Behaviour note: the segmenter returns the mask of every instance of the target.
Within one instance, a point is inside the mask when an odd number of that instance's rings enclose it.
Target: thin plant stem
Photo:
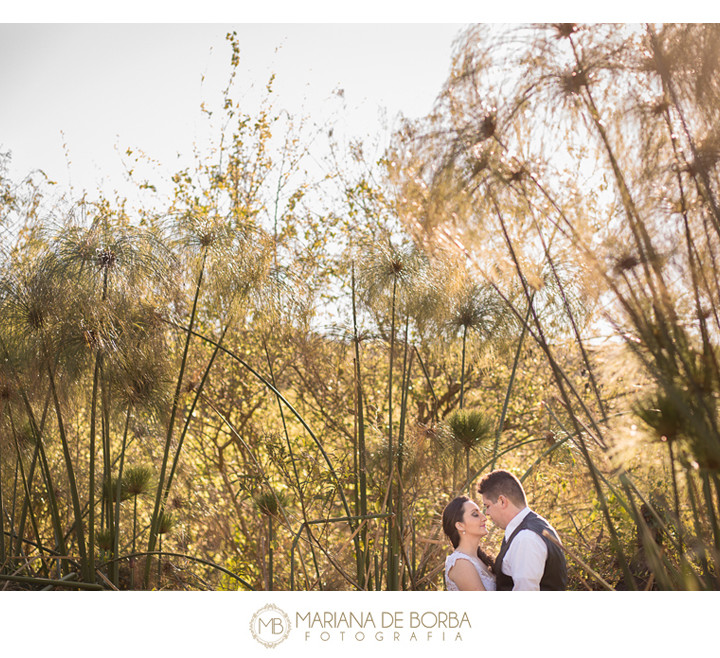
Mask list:
[[[268,590],[273,591],[273,545],[274,541],[273,524],[272,515],[268,513],[268,585]]]
[[[707,557],[707,552],[705,547],[704,534],[701,525],[701,516],[698,507],[694,484],[692,480],[692,473],[688,471],[686,474],[686,483],[689,501],[693,512],[692,516],[695,532],[697,537],[702,540],[698,548],[700,553],[699,558],[703,573],[703,577],[707,578],[709,573],[709,565]]]
[[[4,482],[3,475],[3,464],[2,453],[0,450],[0,570],[2,569],[6,559],[5,534],[4,528],[5,526],[5,512],[4,501],[2,493],[2,482]]]
[[[89,495],[88,538],[89,568],[95,571],[95,479],[96,457],[96,424],[97,404],[100,370],[100,364],[102,356],[98,349],[95,362],[91,399],[89,449],[89,456],[88,495]]]
[[[137,526],[137,500],[138,496],[136,493],[133,497],[133,523],[132,546],[132,553],[134,554],[136,550]],[[134,590],[135,578],[135,562],[134,558],[129,558],[130,576],[130,588]]]
[[[409,316],[407,316],[405,325],[403,359],[401,386],[401,409],[398,436],[398,454],[397,458],[398,464],[398,478],[402,478],[404,451],[405,430],[407,414],[407,404],[409,388],[410,375],[412,367],[413,353],[408,354]]]
[[[112,473],[112,455],[111,434],[110,411],[111,409],[109,385],[104,376],[101,367],[100,384],[102,404],[101,422],[103,453],[103,477],[109,491],[111,489]],[[107,501],[107,519],[106,524],[108,529],[111,529],[113,521],[113,510],[115,505],[112,496],[108,496]]]
[[[275,396],[277,402],[282,423],[287,446],[293,469],[301,510],[303,520],[307,520],[307,509],[303,489],[301,482],[296,460],[290,439],[282,404],[279,398]],[[276,385],[272,363],[265,341],[263,341],[265,351],[271,380],[274,388]],[[319,566],[312,542],[308,541],[317,578],[320,579],[320,571]],[[308,527],[308,540],[310,540],[309,529]]]
[[[711,531],[712,529],[713,543],[716,551],[720,551],[720,529],[718,525],[718,521],[715,509],[716,504],[712,492],[709,472],[703,472],[702,474],[703,492],[705,500],[705,506],[710,523]]]
[[[183,378],[188,358],[189,348],[196,316],[198,301],[207,259],[207,249],[204,249],[195,289],[192,308],[189,323],[189,328],[186,333],[183,351],[167,430],[160,474],[157,488],[148,541],[148,552],[153,553],[158,535],[158,526],[162,509],[164,483],[170,451],[175,420],[179,404]],[[148,559],[145,566],[145,587],[148,588],[151,565]]]
[[[434,422],[437,422],[438,418],[438,414],[439,402],[435,392],[427,370],[423,360],[416,345],[413,346],[414,351],[417,356],[432,396],[434,401],[434,404],[432,416]]]
[[[408,354],[409,334],[409,315],[405,323],[401,394],[401,409],[398,436],[397,469],[397,500],[396,529],[398,545],[395,559],[396,563],[396,569],[399,568],[399,562],[402,546],[402,536],[404,529],[404,499],[402,482],[404,461],[405,431],[410,377],[412,367],[413,351]],[[398,586],[402,587],[402,580],[398,578]]]
[[[158,541],[157,568],[157,589],[160,590],[162,581],[162,557],[163,553],[162,548],[163,533],[159,533],[158,537]]]
[[[54,531],[58,542],[57,547],[60,554],[67,554],[64,542],[58,504],[52,477],[45,451],[42,436],[47,411],[51,394],[49,389],[40,427],[37,423],[27,393],[13,364],[5,343],[0,335],[0,345],[6,360],[10,365],[13,378],[18,387],[27,414],[37,451],[41,461],[41,469],[44,477]],[[29,509],[30,500],[26,497],[22,512],[18,534],[17,553],[21,552],[26,514]]]
[[[393,421],[393,376],[395,345],[397,278],[393,276],[393,285],[391,307],[391,322],[388,382],[388,474],[394,473],[395,456],[394,452]],[[387,577],[388,589],[392,591],[397,590],[397,570],[396,566],[397,552],[396,534],[394,530],[394,524],[390,520],[389,533],[389,550],[387,566]],[[388,483],[389,489],[388,510],[394,518],[395,511],[394,480],[391,475]]]
[[[676,463],[672,441],[668,440],[667,443],[670,462],[671,477],[673,489],[675,515],[677,520],[678,540],[680,547],[680,551],[684,553],[684,534],[680,506],[680,502],[676,468]]]
[[[48,364],[48,373],[50,380],[59,432],[63,451],[75,522],[74,526],[78,549],[86,581],[91,582],[95,574],[89,572],[85,542],[82,516],[75,474],[64,424],[54,376],[52,369]]]
[[[505,395],[500,417],[498,422],[493,449],[493,459],[491,463],[491,469],[495,468],[496,461],[498,454],[500,437],[502,433],[511,395],[513,388],[523,346],[524,340],[527,330],[533,302],[534,296],[534,292],[528,303],[528,309],[522,327],[521,333],[513,361],[513,364]]]
[[[466,324],[463,327],[462,349],[461,370],[461,379],[460,377],[461,385],[459,403],[459,409],[463,409],[464,399],[465,370],[466,346],[468,328]]]
[[[217,344],[206,367],[201,380],[196,388],[194,398],[186,416],[185,420],[175,453],[165,489],[163,500],[163,506],[167,500],[176,471],[184,442],[191,421],[193,417],[195,408],[200,397],[203,391],[213,364],[214,363],[226,334],[231,325],[232,321],[228,321],[225,325]]]
[[[392,389],[393,381],[394,348],[395,342],[395,326],[396,318],[395,311],[397,284],[396,278],[393,278],[393,286],[391,308],[391,324],[389,366],[388,379],[388,473],[393,470],[394,455],[393,450],[393,406],[392,408],[393,393]]]
[[[28,502],[28,508],[31,525],[35,534],[39,542],[41,537],[32,503],[32,496],[28,480],[26,477],[19,443],[18,442],[17,435],[12,413],[8,413],[11,425],[11,431],[13,436],[19,470],[22,483],[25,494],[25,498]],[[43,555],[45,551],[40,545],[40,554]],[[43,560],[43,567],[47,570],[44,558]],[[20,552],[20,541],[18,541],[18,552]],[[19,534],[19,539],[22,537]]]
[[[367,477],[364,410],[362,376],[360,356],[360,342],[358,334],[356,300],[356,292],[354,262],[353,261],[351,272],[352,308],[353,318],[354,369],[356,408],[356,431],[357,435],[356,444],[357,481],[356,492],[359,488],[358,499],[358,514],[362,516],[367,515]],[[360,535],[362,549],[358,553],[358,582],[365,582],[365,574],[370,574],[370,554],[367,542],[367,524],[364,524]]]
[[[120,508],[122,492],[122,481],[127,442],[128,433],[131,416],[132,406],[128,405],[123,435],[115,494],[115,506],[113,544],[113,557],[119,557],[120,516]],[[111,580],[115,586],[119,586],[119,563],[114,561]]]

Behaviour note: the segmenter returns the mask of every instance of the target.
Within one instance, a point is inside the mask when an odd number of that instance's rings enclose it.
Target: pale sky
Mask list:
[[[560,3],[527,6],[526,1],[503,5],[461,0],[409,3],[398,0],[366,0],[351,17],[346,3],[317,0],[302,2],[265,2],[247,22],[199,23],[232,15],[220,0],[173,3],[172,15],[151,0],[129,0],[117,5],[77,0],[57,4],[28,0],[0,10],[0,23],[0,152],[12,151],[11,176],[21,178],[34,169],[41,169],[62,187],[72,184],[75,193],[116,185],[123,175],[118,152],[139,148],[175,172],[178,152],[189,159],[193,145],[209,127],[200,110],[201,102],[218,103],[229,72],[229,47],[224,34],[233,29],[239,33],[241,49],[238,88],[247,94],[247,113],[254,114],[251,86],[262,89],[272,71],[276,74],[275,107],[322,123],[334,89],[343,88],[347,107],[340,126],[350,135],[367,135],[379,131],[379,110],[384,109],[390,122],[400,113],[411,118],[427,114],[449,71],[452,41],[469,21],[556,20],[578,12]],[[667,17],[668,6],[679,12],[677,1],[658,0],[651,10],[639,8],[627,21]],[[617,0],[594,4],[591,18],[606,19],[608,10],[617,17]],[[685,20],[710,17],[697,15],[694,0],[682,4]],[[324,22],[365,19],[431,21],[407,23]],[[145,19],[158,23],[126,22]],[[587,18],[587,5],[579,13]]]
[[[336,88],[343,88],[347,110],[342,117],[343,128],[353,135],[371,134],[378,128],[379,110],[384,109],[390,121],[400,113],[415,118],[428,112],[449,71],[452,42],[464,25],[460,24],[0,24],[0,151],[12,151],[12,175],[23,176],[33,169],[40,169],[61,185],[72,184],[76,192],[93,191],[98,184],[116,183],[122,172],[117,151],[140,148],[172,169],[178,152],[188,156],[207,123],[199,108],[202,101],[217,105],[230,71],[230,47],[225,38],[227,31],[237,30],[241,48],[237,87],[246,95],[250,115],[256,98],[251,86],[261,91],[273,71],[276,75],[275,107],[320,121]]]

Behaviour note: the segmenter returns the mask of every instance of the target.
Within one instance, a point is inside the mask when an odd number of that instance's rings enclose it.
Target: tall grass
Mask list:
[[[423,154],[434,152],[430,197],[448,198],[448,184],[471,200],[464,209],[463,242],[477,268],[505,299],[509,309],[544,355],[567,426],[564,432],[580,450],[621,571],[623,588],[637,589],[640,576],[627,557],[614,506],[618,503],[632,518],[642,550],[656,585],[665,588],[716,588],[717,528],[717,410],[714,396],[719,382],[717,359],[717,267],[716,140],[709,101],[719,94],[710,71],[717,67],[715,26],[646,26],[644,35],[621,26],[583,26],[560,24],[491,33],[483,27],[467,30],[462,73],[450,78],[441,101],[448,110],[433,116],[454,139],[440,144],[429,130]],[[644,492],[616,456],[621,446],[587,341],[599,325],[590,323],[594,288],[603,292],[599,317],[625,344],[649,382],[645,396],[623,413],[635,411],[659,441],[666,442],[672,507]],[[585,189],[557,171],[549,143],[566,142],[579,163],[590,151],[597,159],[588,179],[600,182],[598,188]],[[587,381],[581,392],[560,355],[559,335],[575,347]],[[510,269],[500,276],[482,260],[504,251]],[[522,283],[522,304],[508,292],[510,279]],[[443,221],[432,215],[424,219],[423,228],[432,234]],[[501,69],[512,72],[502,85],[488,74]],[[479,89],[496,104],[491,112],[474,94]],[[605,460],[613,462],[615,485],[603,473]],[[512,40],[517,58],[499,59]],[[585,308],[577,305],[577,289],[586,296]],[[661,536],[652,531],[652,522],[665,528]],[[682,496],[678,474],[686,481],[686,494]],[[563,277],[562,269],[576,270],[573,278]],[[482,131],[476,131],[478,116],[485,117]],[[568,331],[558,331],[558,319],[562,318]],[[608,216],[606,226],[594,219]]]
[[[0,576],[9,587],[69,588],[428,589],[439,588],[444,545],[438,522],[443,503],[496,465],[513,469],[560,528],[576,586],[611,588],[716,589],[720,540],[720,463],[718,335],[720,217],[717,201],[716,83],[713,26],[648,26],[643,34],[618,26],[549,25],[495,34],[482,26],[469,30],[459,47],[463,55],[429,123],[399,134],[381,181],[366,179],[346,190],[348,229],[339,258],[313,263],[305,249],[323,250],[310,239],[322,232],[312,213],[300,214],[300,191],[281,209],[287,170],[275,169],[267,150],[273,121],[268,109],[253,123],[230,101],[226,118],[230,131],[211,163],[179,175],[167,217],[136,221],[108,203],[77,205],[76,216],[3,255],[0,307]],[[337,300],[347,328],[340,336],[312,324],[312,305]],[[585,178],[557,166],[547,144],[564,144]],[[603,345],[592,339],[601,329],[614,335]],[[506,36],[524,47],[508,57]],[[488,75],[512,62],[512,76]]]

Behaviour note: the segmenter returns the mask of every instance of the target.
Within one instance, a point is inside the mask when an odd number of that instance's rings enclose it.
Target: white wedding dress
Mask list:
[[[495,577],[490,571],[488,567],[477,557],[471,556],[456,550],[446,558],[445,567],[445,577],[446,587],[448,591],[459,591],[458,587],[450,578],[448,574],[458,559],[465,559],[471,562],[476,569],[484,586],[486,591],[496,591],[496,586]]]

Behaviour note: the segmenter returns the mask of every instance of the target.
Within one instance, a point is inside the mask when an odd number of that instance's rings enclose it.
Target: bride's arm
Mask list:
[[[476,569],[469,560],[460,558],[456,561],[453,567],[449,570],[448,575],[461,591],[485,591],[485,588]]]

